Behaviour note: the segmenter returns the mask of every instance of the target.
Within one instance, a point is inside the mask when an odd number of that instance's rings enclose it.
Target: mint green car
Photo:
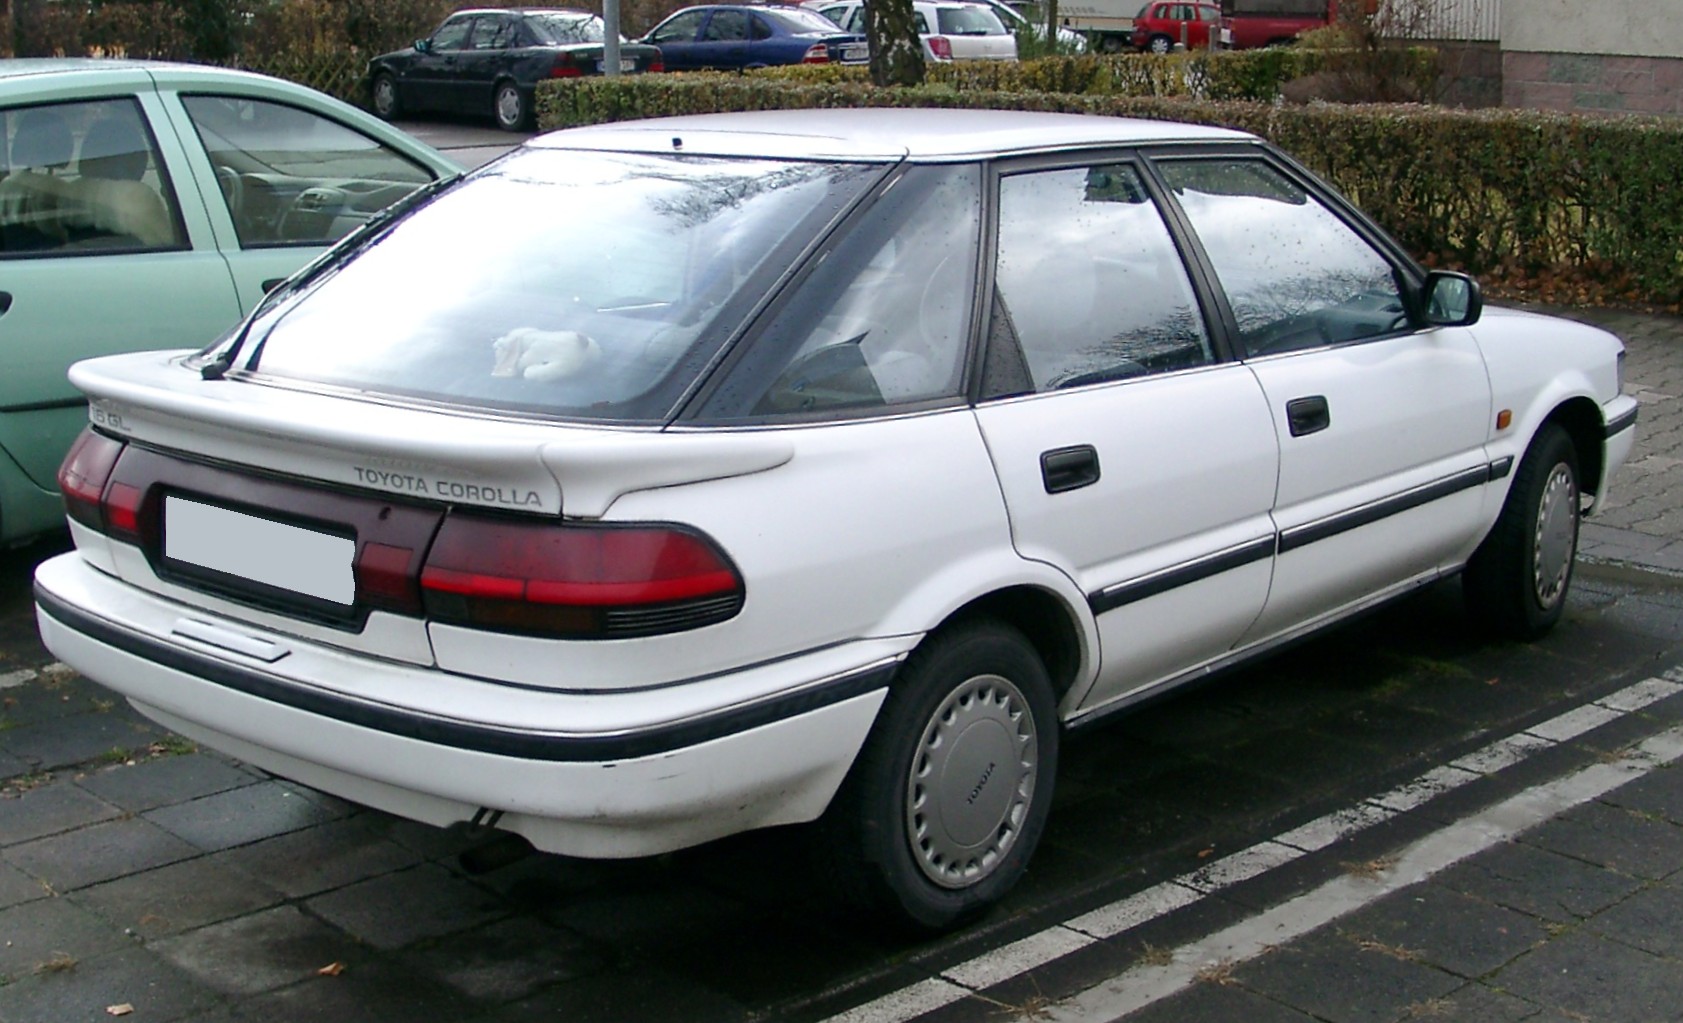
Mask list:
[[[445,156],[354,107],[293,83],[223,68],[124,60],[0,59],[0,543],[16,542],[62,526],[63,512],[55,479],[59,463],[87,418],[86,402],[65,377],[70,364],[83,358],[128,350],[197,347],[211,342],[251,310],[265,292],[333,243],[415,189],[460,170]]]

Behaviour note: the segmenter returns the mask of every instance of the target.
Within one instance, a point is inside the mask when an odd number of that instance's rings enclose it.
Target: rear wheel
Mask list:
[[[1167,54],[1172,50],[1174,43],[1168,36],[1159,34],[1151,37],[1147,44],[1147,48],[1150,52],[1158,54]]]
[[[497,85],[494,94],[494,116],[498,127],[506,131],[521,131],[527,128],[530,117],[529,104],[524,94],[514,82],[504,81]]]
[[[978,620],[934,634],[908,658],[853,769],[820,828],[829,867],[846,892],[869,908],[922,930],[942,930],[980,913],[1004,896],[1021,876],[1042,832],[1050,804],[1059,748],[1055,702],[1046,669],[1022,634],[998,621]]]
[[[1569,435],[1560,425],[1549,423],[1536,434],[1520,462],[1505,503],[1494,527],[1470,560],[1463,575],[1464,590],[1471,612],[1498,634],[1511,638],[1534,639],[1549,631],[1562,617],[1573,569],[1579,525],[1578,455]]]
[[[372,100],[374,112],[382,119],[391,120],[401,115],[402,109],[394,76],[388,72],[381,72],[374,78],[372,86]]]

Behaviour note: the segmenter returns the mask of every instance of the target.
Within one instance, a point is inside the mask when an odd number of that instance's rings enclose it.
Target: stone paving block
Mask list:
[[[9,1023],[71,1023],[114,1019],[106,1010],[124,1004],[134,1007],[132,1014],[119,1018],[156,1023],[192,1018],[217,1004],[217,995],[190,980],[147,949],[132,948],[77,964],[73,971],[32,975],[0,989],[0,1018]]]
[[[1523,999],[1556,1008],[1572,1018],[1617,1021],[1676,1020],[1683,1011],[1683,968],[1581,928],[1556,939],[1500,972],[1496,982],[1504,990]]]
[[[1506,843],[1477,855],[1437,875],[1436,882],[1469,895],[1551,921],[1569,923],[1594,914],[1626,898],[1642,886],[1642,882],[1528,844]]]
[[[1355,940],[1372,942],[1406,952],[1413,958],[1468,978],[1478,978],[1505,964],[1547,939],[1548,932],[1536,918],[1470,897],[1459,892],[1428,883],[1411,886],[1335,923],[1336,930]]]
[[[390,839],[389,819],[382,815],[363,814],[309,828],[227,851],[226,856],[229,863],[294,898],[307,896],[415,865],[422,859],[418,853]]]
[[[9,729],[80,714],[114,710],[120,705],[126,706],[121,696],[79,675],[48,674],[36,676],[21,684],[0,690],[0,722],[8,722]]]
[[[1597,933],[1654,954],[1683,961],[1683,929],[1678,925],[1683,919],[1683,888],[1663,884],[1648,887],[1590,919],[1585,926]]]
[[[132,812],[141,812],[256,783],[257,777],[217,756],[203,752],[154,758],[129,765],[121,765],[89,773],[77,782],[81,787],[116,805]]]
[[[535,1023],[563,1020],[567,1023],[632,1023],[636,1021],[679,1021],[683,1023],[745,1023],[754,1018],[744,1006],[701,984],[658,972],[638,969],[633,972],[601,974],[566,982],[487,1014],[475,1023]]]
[[[518,917],[445,937],[405,955],[404,959],[417,973],[438,979],[468,997],[481,1002],[504,1003],[527,997],[547,986],[604,970],[604,957],[576,935],[527,917]]]
[[[34,769],[30,763],[12,754],[4,749],[0,749],[0,783],[30,774]]]
[[[282,783],[271,780],[152,810],[143,815],[146,819],[206,851],[227,849],[320,824],[335,817],[334,813]]]
[[[0,909],[49,896],[51,892],[42,882],[5,863],[0,863]]]
[[[396,949],[418,941],[482,925],[508,913],[508,907],[494,894],[433,864],[426,865],[376,878],[314,898],[307,903],[309,909],[364,942],[382,949]]]
[[[199,857],[83,889],[69,896],[73,902],[96,912],[114,924],[148,938],[172,934],[270,907],[283,900],[280,893],[213,857]]]
[[[1313,1023],[1313,1016],[1232,984],[1203,982],[1127,1016],[1128,1023],[1269,1023]]]
[[[198,851],[188,843],[141,819],[121,819],[93,825],[62,834],[7,848],[3,853],[6,860],[48,883],[58,892],[65,892],[196,856]]]
[[[1304,1011],[1330,1023],[1390,1023],[1406,1016],[1412,1007],[1443,998],[1464,985],[1463,979],[1429,965],[1409,961],[1388,953],[1369,949],[1326,928],[1286,947],[1236,967],[1230,976],[1243,986]]]
[[[204,985],[227,994],[249,995],[314,978],[320,969],[336,962],[359,966],[367,954],[352,939],[291,906],[280,906],[149,943],[149,947]]]
[[[130,751],[147,746],[163,733],[124,705],[107,713],[88,713],[50,720],[9,730],[5,734],[8,753],[31,763],[37,770],[53,770],[113,755],[115,751]]]
[[[93,914],[59,897],[28,902],[0,911],[0,983],[30,975],[55,960],[77,962],[130,945],[132,941]]]
[[[1664,821],[1656,821],[1617,807],[1597,802],[1579,807],[1528,832],[1521,838],[1522,842],[1638,877],[1653,879],[1667,876],[1683,868],[1683,827]]]
[[[1410,1023],[1424,1023],[1435,1020],[1457,1023],[1531,1023],[1571,1023],[1567,1019],[1548,1012],[1540,1013],[1537,1005],[1478,983],[1472,983],[1444,997],[1427,1001],[1411,1008],[1412,1015],[1404,1018]]]
[[[475,1023],[483,1021],[482,1007],[475,1006],[444,985],[388,961],[351,962],[338,976],[312,975],[302,982],[241,1002],[235,1018],[243,1023],[463,1023],[470,1019]],[[550,1017],[553,1023],[575,1023],[570,1017]],[[687,1018],[680,1016],[666,1017],[675,1021]]]
[[[121,815],[119,809],[83,791],[67,781],[60,780],[30,789],[15,796],[0,798],[0,847],[13,845]]]
[[[1683,768],[1669,766],[1652,771],[1643,777],[1622,786],[1602,798],[1605,803],[1642,813],[1659,816],[1675,824],[1683,825]]]

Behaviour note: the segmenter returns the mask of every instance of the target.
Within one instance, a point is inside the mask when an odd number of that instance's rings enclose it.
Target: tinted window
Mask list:
[[[908,172],[829,253],[770,323],[757,331],[749,353],[709,407],[708,416],[723,418],[846,409],[872,409],[959,395],[970,325],[979,220],[979,171],[973,166],[920,169]]]
[[[706,13],[700,9],[676,15],[654,31],[649,38],[654,42],[690,42],[694,40]]]
[[[185,246],[175,195],[139,106],[131,99],[13,108],[0,113],[0,220],[0,255],[56,254],[87,251],[129,251],[179,248]]]
[[[318,114],[286,105],[237,97],[200,95],[183,97],[183,103],[212,164],[242,248],[297,244],[317,245],[336,240],[433,177],[431,172],[371,138]]]
[[[749,38],[748,17],[744,12],[731,10],[715,11],[707,26],[703,37],[704,41],[739,41]]]
[[[1164,162],[1160,169],[1196,229],[1233,310],[1245,350],[1251,355],[1337,343],[1388,332],[1407,326],[1394,267],[1325,205],[1262,160],[1225,159]]]
[[[538,150],[523,150],[425,205],[289,306],[278,309],[254,325],[262,373],[470,405],[535,411],[592,420],[657,421],[665,417],[703,364],[737,328],[775,275],[883,171],[858,165]]]
[[[1000,35],[1008,33],[1002,22],[990,11],[977,7],[938,8],[936,13],[940,33],[948,35]]]
[[[449,19],[435,32],[431,40],[432,48],[436,50],[457,50],[465,48],[467,37],[473,21],[471,17]]]
[[[527,21],[541,39],[548,42],[559,44],[599,43],[605,40],[605,30],[602,20],[594,16],[572,15],[557,13],[528,14]],[[693,34],[693,25],[689,31]]]
[[[1130,165],[1108,165],[1016,175],[1001,180],[996,287],[1037,389],[1042,391],[1186,368],[1211,362],[1214,356],[1187,274],[1158,209],[1148,196],[1137,171]]]

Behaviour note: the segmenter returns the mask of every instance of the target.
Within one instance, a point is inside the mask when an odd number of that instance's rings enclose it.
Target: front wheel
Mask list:
[[[1515,639],[1536,639],[1551,629],[1562,617],[1573,570],[1578,536],[1580,495],[1577,451],[1564,428],[1550,422],[1537,433],[1520,462],[1504,506],[1492,530],[1470,560],[1464,572],[1463,587],[1470,611],[1498,634]]]
[[[923,931],[942,930],[974,917],[1002,898],[1021,876],[1043,830],[1051,799],[1059,745],[1055,701],[1046,669],[1033,648],[1018,631],[998,621],[984,620],[956,626],[931,636],[907,660],[881,710],[875,728],[821,826],[827,865],[847,893],[867,907]]]
[[[372,103],[375,114],[385,120],[392,120],[401,115],[402,108],[394,76],[388,72],[381,72],[374,78],[372,86]]]
[[[525,96],[514,82],[501,82],[496,88],[494,95],[494,116],[498,127],[506,131],[521,131],[526,129],[530,116],[529,105]]]

